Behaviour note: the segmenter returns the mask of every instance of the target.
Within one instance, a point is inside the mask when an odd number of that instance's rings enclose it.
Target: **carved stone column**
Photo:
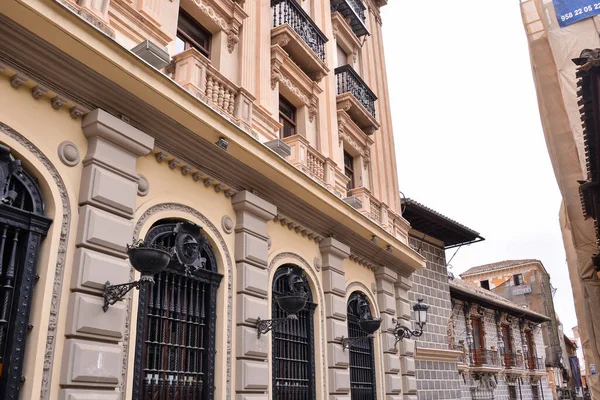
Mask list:
[[[320,249],[323,260],[322,267],[325,298],[327,343],[329,382],[329,393],[332,399],[341,400],[348,400],[350,388],[349,357],[349,350],[343,351],[340,341],[343,336],[348,338],[346,293],[345,276],[342,261],[350,255],[350,248],[333,238],[327,238],[320,242]]]
[[[236,400],[267,400],[270,383],[269,378],[268,349],[269,339],[267,334],[257,338],[256,322],[258,318],[265,319],[270,319],[268,300],[268,294],[270,290],[268,272],[268,238],[266,230],[267,222],[273,219],[277,214],[276,207],[247,191],[237,193],[232,198],[233,207],[236,212],[235,241],[235,258],[237,271],[236,352]]]
[[[123,340],[126,315],[125,302],[118,302],[109,308],[106,313],[102,311],[104,286],[106,281],[116,284],[128,282],[130,278],[130,267],[126,259],[126,244],[132,243],[133,227],[132,219],[135,213],[138,179],[136,164],[138,157],[149,154],[153,147],[155,139],[102,110],[98,109],[86,115],[82,122],[82,130],[88,141],[88,152],[83,161],[83,169],[79,197],[79,222],[66,323],[65,334],[68,338],[64,344],[59,399],[80,400],[93,398],[100,400],[116,400],[121,398],[121,393],[113,390],[120,385],[122,362],[122,346],[117,344]]]

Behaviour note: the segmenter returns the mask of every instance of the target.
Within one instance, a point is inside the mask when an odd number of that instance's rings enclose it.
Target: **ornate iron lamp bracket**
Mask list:
[[[357,343],[365,340],[369,340],[374,338],[374,334],[369,334],[369,335],[361,337],[353,337],[347,338],[342,336],[341,341],[342,347],[344,352],[347,349],[349,349],[351,344]]]
[[[266,320],[263,320],[259,317],[256,324],[257,332],[257,338],[260,339],[261,335],[269,332],[275,327],[283,324],[288,321],[297,319],[297,316],[293,315],[286,318],[282,318]]]
[[[106,282],[104,292],[103,299],[104,297],[103,311],[107,313],[109,306],[114,304],[121,299],[130,291],[134,288],[139,290],[140,284],[145,282],[139,280],[137,281],[115,285],[110,285],[109,281]]]
[[[422,327],[414,331],[405,326],[400,324],[400,322],[393,318],[392,322],[397,324],[393,331],[396,338],[395,345],[396,349],[399,342],[405,338],[418,337],[422,336],[423,332]]]

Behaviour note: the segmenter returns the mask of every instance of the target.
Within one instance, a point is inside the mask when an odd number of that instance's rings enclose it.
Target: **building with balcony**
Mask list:
[[[450,278],[449,283],[452,307],[448,328],[448,348],[462,352],[456,370],[461,376],[461,390],[463,399],[553,399],[552,392],[548,382],[544,358],[545,344],[541,329],[550,319],[543,315],[528,309],[524,309],[500,296],[458,278]]]
[[[597,225],[598,216],[595,204],[598,194],[597,156],[598,152],[596,120],[597,113],[597,51],[588,51],[600,47],[598,32],[599,17],[594,12],[586,13],[575,19],[568,18],[568,12],[554,10],[556,2],[549,0],[521,0],[520,5],[524,29],[528,41],[531,64],[544,136],[562,198],[561,208],[558,212],[569,272],[582,347],[588,372],[592,366],[600,365],[600,327],[596,322],[599,317],[596,298],[600,295],[598,280],[600,237]],[[591,390],[592,397],[600,397],[600,379],[598,374],[588,374],[587,382]]]
[[[411,323],[410,276],[425,267],[425,258],[409,245],[409,222],[403,217],[399,193],[381,29],[385,0],[78,0],[6,0],[0,2],[0,342],[0,399],[116,400],[169,399],[225,400],[310,399],[412,399],[417,395],[414,350],[396,351],[393,318]],[[381,327],[373,336],[365,327],[375,328],[381,318]]]

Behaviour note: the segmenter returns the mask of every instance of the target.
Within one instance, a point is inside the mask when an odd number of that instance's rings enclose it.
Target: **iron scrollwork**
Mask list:
[[[342,337],[341,342],[343,350],[350,348],[350,345],[365,340],[371,340],[374,336],[374,332],[381,326],[381,319],[373,319],[368,302],[365,295],[359,292],[355,292],[350,298],[348,302],[348,315],[359,316],[358,324],[362,332],[366,334],[365,336],[349,337]]]
[[[276,326],[280,325],[290,320],[298,320],[297,313],[301,311],[305,306],[308,299],[309,290],[303,270],[297,266],[289,269],[286,273],[279,276],[276,280],[284,279],[284,284],[287,289],[283,292],[273,294],[275,300],[280,308],[287,313],[287,318],[278,318],[267,320],[263,320],[259,317],[256,324],[258,339],[262,334],[266,334]]]

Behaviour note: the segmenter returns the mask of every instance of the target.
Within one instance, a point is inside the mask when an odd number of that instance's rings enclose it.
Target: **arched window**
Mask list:
[[[374,355],[373,340],[369,339],[365,339],[351,344],[349,349],[350,369],[351,399],[376,400],[376,385]],[[360,319],[372,319],[372,317],[367,297],[362,293],[357,291],[352,293],[348,299],[347,310],[348,337],[366,337],[367,333],[361,329],[358,323]]]
[[[162,220],[155,224],[146,235],[145,242],[166,247],[171,251],[172,259],[165,271],[157,275],[153,285],[146,285],[140,289],[133,398],[139,400],[172,400],[179,399],[212,400],[214,396],[214,372],[216,325],[216,310],[217,290],[223,275],[217,273],[217,265],[211,246],[201,232],[202,228],[192,223],[169,220]]]
[[[308,301],[306,307],[300,312],[297,320],[290,320],[273,328],[272,332],[273,376],[273,400],[293,400],[298,399],[307,400],[316,399],[315,380],[314,341],[314,327],[313,318],[316,305],[312,302],[312,295],[302,268],[292,264],[286,264],[277,269],[275,274],[272,287],[273,300],[272,305],[272,319],[288,317],[280,308],[275,299],[276,295],[292,291],[289,286],[301,279],[305,282],[308,289]]]
[[[37,257],[41,241],[46,234],[51,222],[44,214],[44,204],[38,184],[21,166],[21,162],[12,158],[9,147],[0,145],[0,399],[17,399],[21,381],[21,377],[33,288],[36,278]]]

